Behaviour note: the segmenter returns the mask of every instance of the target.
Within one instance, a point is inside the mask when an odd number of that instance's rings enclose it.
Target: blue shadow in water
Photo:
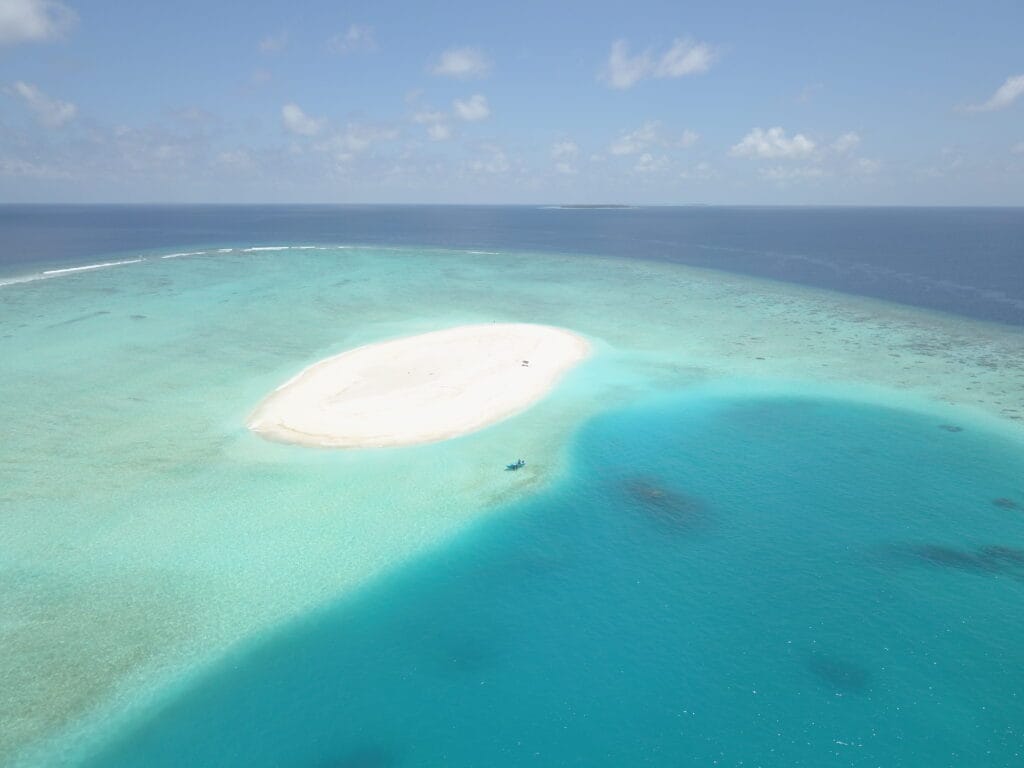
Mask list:
[[[1024,463],[1018,450],[969,428],[954,433],[921,416],[840,402],[777,399],[665,403],[608,414],[586,426],[575,445],[573,475],[565,485],[494,515],[451,543],[340,603],[223,660],[216,670],[113,738],[87,766],[308,766],[312,768],[382,768],[395,766],[644,765],[936,765],[952,761],[978,766],[1013,764],[1024,715],[1024,656],[1017,638],[1024,632],[1024,582],[982,569],[947,567],[911,553],[943,548],[1024,547],[1024,516],[990,500],[1020,496]]]

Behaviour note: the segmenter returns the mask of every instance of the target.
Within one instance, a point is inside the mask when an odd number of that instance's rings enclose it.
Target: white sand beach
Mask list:
[[[565,329],[533,324],[480,324],[453,328],[356,348],[312,365],[273,392],[256,408],[249,420],[249,428],[270,439],[316,446],[348,448],[398,446],[434,442],[470,433],[517,413],[546,395],[564,373],[588,356],[590,345],[584,338]]]

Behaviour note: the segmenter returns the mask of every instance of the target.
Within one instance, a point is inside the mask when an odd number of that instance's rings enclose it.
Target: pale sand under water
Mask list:
[[[259,434],[277,440],[315,446],[353,448],[411,445],[438,441],[471,433],[521,411],[545,395],[566,371],[584,359],[590,350],[587,340],[564,329],[521,323],[506,323],[463,326],[360,347],[311,365],[266,398],[251,415],[248,427]]]

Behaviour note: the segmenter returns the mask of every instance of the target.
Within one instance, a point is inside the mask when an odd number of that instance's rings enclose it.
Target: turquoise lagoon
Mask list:
[[[349,247],[246,249],[165,258],[145,252],[125,264],[0,286],[3,442],[0,446],[0,640],[0,762],[16,765],[148,766],[687,765],[1016,765],[1024,743],[1024,335],[1018,330],[861,298],[667,264],[563,255]],[[363,343],[466,323],[536,321],[571,328],[593,340],[596,353],[538,406],[479,433],[440,444],[389,450],[329,451],[267,443],[244,429],[246,414],[266,393],[312,361]],[[530,463],[522,473],[503,473],[504,462],[523,455]]]

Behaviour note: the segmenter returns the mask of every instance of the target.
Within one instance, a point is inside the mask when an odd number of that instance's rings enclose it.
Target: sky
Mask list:
[[[274,2],[50,0],[0,0],[0,202],[545,203],[888,205],[1024,205],[1024,1],[791,2],[531,2]]]

